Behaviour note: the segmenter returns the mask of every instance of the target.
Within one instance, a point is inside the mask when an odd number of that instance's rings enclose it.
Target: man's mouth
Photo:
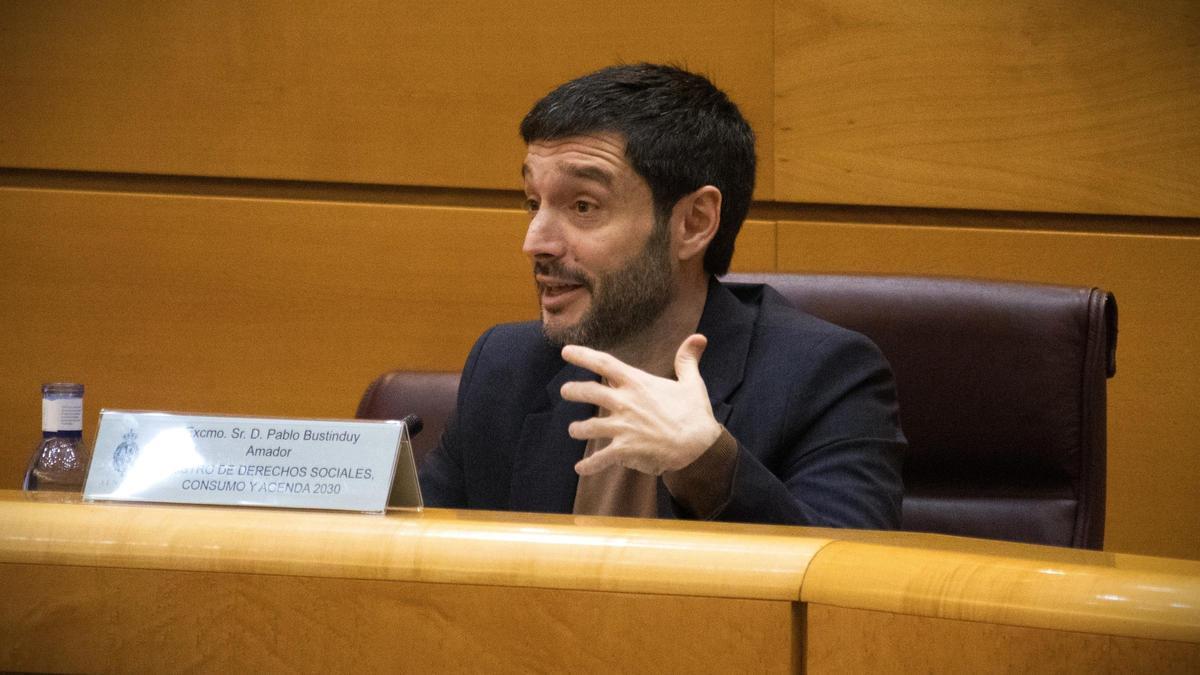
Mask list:
[[[580,283],[556,280],[555,281],[538,279],[538,290],[541,297],[541,308],[549,312],[561,311],[587,289]]]
[[[543,295],[547,297],[555,297],[562,294],[567,293],[577,288],[581,288],[581,284],[567,283],[545,283],[540,285],[541,290]]]
[[[565,310],[567,306],[586,293],[588,289],[583,281],[565,277],[540,274],[534,274],[541,303],[543,310],[553,313]]]

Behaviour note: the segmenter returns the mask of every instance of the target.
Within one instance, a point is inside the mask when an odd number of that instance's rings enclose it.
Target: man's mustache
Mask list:
[[[552,261],[550,262],[535,262],[533,269],[534,275],[542,275],[552,277],[568,282],[577,284],[590,291],[593,287],[590,278],[580,270],[567,266],[560,261]]]

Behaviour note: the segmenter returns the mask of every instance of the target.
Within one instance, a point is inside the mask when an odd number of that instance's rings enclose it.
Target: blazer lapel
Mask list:
[[[707,301],[696,331],[708,337],[708,346],[701,358],[699,369],[706,386],[715,419],[724,426],[732,410],[728,401],[742,383],[757,314],[714,278],[710,278]],[[665,518],[674,517],[669,493],[660,478],[658,482],[658,516]]]
[[[708,338],[708,346],[702,356],[699,369],[706,386],[716,419],[724,425],[731,411],[728,401],[742,383],[757,314],[743,303],[713,277],[710,281],[708,296],[697,330]]]
[[[567,363],[546,386],[548,408],[530,413],[524,419],[513,468],[511,487],[511,508],[520,511],[570,513],[573,507],[578,481],[574,466],[583,456],[587,442],[570,438],[567,427],[573,421],[586,419],[595,415],[596,409],[593,405],[562,400],[559,390],[566,381],[599,380],[599,375]]]

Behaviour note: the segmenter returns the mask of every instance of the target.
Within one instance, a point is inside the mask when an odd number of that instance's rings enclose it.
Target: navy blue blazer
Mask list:
[[[885,359],[869,339],[794,309],[772,288],[755,284],[722,284],[713,279],[698,330],[709,339],[699,367],[716,417],[739,443],[731,498],[713,518],[728,521],[884,529],[899,527],[902,495],[901,465],[906,443],[900,430],[894,381]],[[463,369],[456,407],[438,446],[420,468],[420,481],[426,506],[571,513],[578,480],[573,467],[583,456],[585,444],[568,436],[568,423],[595,415],[595,406],[565,401],[558,393],[563,383],[573,380],[599,380],[597,375],[562,361],[559,349],[544,341],[538,321],[494,326],[476,342]],[[688,517],[686,510],[672,499],[659,480],[659,516]]]

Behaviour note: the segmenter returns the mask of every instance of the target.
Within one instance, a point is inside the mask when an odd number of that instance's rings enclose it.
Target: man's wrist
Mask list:
[[[712,518],[728,501],[732,491],[732,482],[738,449],[737,442],[723,425],[714,443],[690,464],[676,471],[664,472],[663,477],[664,483],[673,498],[699,519]]]

